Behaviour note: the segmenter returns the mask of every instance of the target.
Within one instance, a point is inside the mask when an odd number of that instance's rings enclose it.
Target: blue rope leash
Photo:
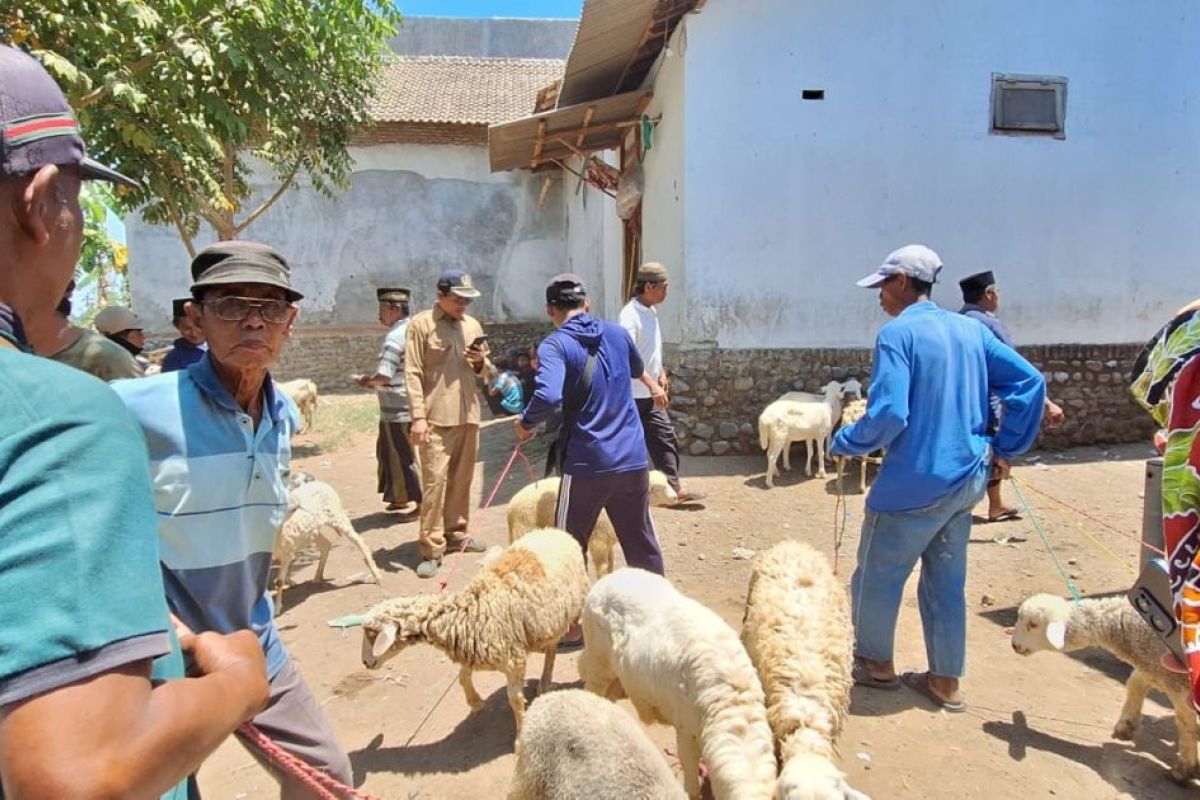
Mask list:
[[[1051,557],[1060,575],[1065,582],[1071,596],[1076,604],[1080,603],[1082,597],[1075,584],[1063,567],[1049,541],[1036,514],[1035,515],[1021,488],[1019,482],[1010,473],[1009,480],[1021,502],[1025,512],[1033,524],[1047,551]]]

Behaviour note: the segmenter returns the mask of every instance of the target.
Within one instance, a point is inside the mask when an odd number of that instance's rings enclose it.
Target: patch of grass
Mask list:
[[[293,447],[294,456],[304,457],[330,453],[350,445],[353,434],[374,432],[378,429],[379,417],[378,402],[374,394],[357,395],[330,395],[320,397],[313,431],[306,433],[301,442]]]

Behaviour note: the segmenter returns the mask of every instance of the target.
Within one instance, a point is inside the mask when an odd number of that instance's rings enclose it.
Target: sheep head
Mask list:
[[[363,634],[361,655],[364,668],[377,669],[408,646],[422,641],[425,635],[422,624],[428,604],[428,598],[419,597],[395,598],[377,606],[367,613],[362,624]]]
[[[862,399],[862,383],[853,377],[841,383],[841,388],[843,396],[852,396],[856,399]]]
[[[674,505],[678,500],[676,492],[670,485],[665,474],[657,470],[650,470],[649,475],[649,489],[650,493],[649,504],[654,507],[662,507]]]
[[[1011,646],[1018,654],[1025,655],[1044,650],[1064,650],[1066,643],[1066,626],[1071,614],[1071,608],[1069,602],[1058,596],[1047,594],[1038,594],[1027,599],[1019,606],[1017,621],[1013,631]]]
[[[841,383],[837,381],[831,381],[822,387],[821,393],[827,401],[840,400],[843,394],[843,387]]]

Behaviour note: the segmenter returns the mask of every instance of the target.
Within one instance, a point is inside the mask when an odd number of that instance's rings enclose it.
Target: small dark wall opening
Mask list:
[[[803,100],[823,100],[825,97],[825,89],[804,89],[801,96]]]

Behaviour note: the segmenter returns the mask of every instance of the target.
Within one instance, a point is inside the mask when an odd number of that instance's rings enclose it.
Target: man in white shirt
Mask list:
[[[644,430],[646,446],[654,468],[664,473],[673,489],[677,492],[679,504],[701,500],[703,493],[681,491],[678,464],[678,444],[673,424],[666,410],[667,375],[663,363],[662,335],[655,306],[666,300],[669,283],[666,266],[656,262],[647,262],[639,267],[634,286],[634,296],[622,309],[619,316],[620,325],[629,332],[643,360],[645,374],[653,379],[664,391],[663,402],[656,404],[648,387],[639,380],[632,381],[632,391]]]

